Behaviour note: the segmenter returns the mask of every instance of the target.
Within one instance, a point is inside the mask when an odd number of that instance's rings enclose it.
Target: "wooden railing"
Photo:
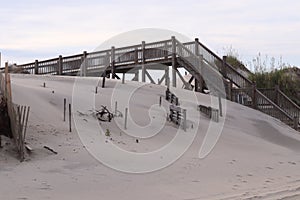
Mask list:
[[[278,86],[274,87],[276,88],[260,89],[258,90],[271,100],[283,110],[291,116],[291,117],[296,118],[297,121],[298,119],[298,123],[300,126],[300,120],[299,122],[300,114],[300,107],[295,103],[280,90]]]
[[[197,39],[193,42],[181,43],[173,37],[172,39],[150,43],[141,42],[141,44],[119,48],[112,47],[111,49],[87,53],[64,57],[60,56],[57,58],[41,61],[37,61],[19,66],[25,71],[32,74],[76,75],[77,74],[84,76],[88,73],[101,73],[108,70],[111,74],[115,74],[116,67],[123,67],[155,62],[173,62],[175,56],[178,62],[182,62],[189,67],[190,71],[194,77],[201,76],[210,78],[205,78],[206,83],[210,88],[216,90],[210,92],[222,93],[226,90],[227,98],[245,105],[251,106],[256,109],[262,109],[263,112],[269,112],[263,103],[271,104],[271,107],[275,109],[278,116],[285,116],[285,121],[289,121],[292,117],[300,115],[293,104],[282,92],[278,92],[277,100],[265,96],[264,93],[256,92],[255,85],[252,81],[240,73],[232,66],[226,62],[226,57],[221,58],[201,43]],[[232,84],[227,85],[228,79],[241,90],[232,89]],[[218,76],[219,72],[223,77]],[[225,88],[220,88],[225,84]],[[259,96],[255,97],[256,93]],[[287,118],[286,114],[290,115]],[[270,113],[275,116],[276,117],[274,113]]]
[[[268,98],[262,93],[258,90],[256,88],[256,99],[257,109],[271,116],[276,118],[290,126],[294,127],[294,118],[292,117],[286,112],[277,105],[270,99]]]
[[[246,106],[251,107],[278,119],[290,126],[294,128],[299,127],[297,126],[296,126],[294,117],[287,112],[283,109],[273,102],[273,100],[269,98],[257,89],[253,87],[251,88],[232,89],[232,101],[233,101]]]
[[[226,97],[225,91],[225,87],[222,87],[224,83],[220,73],[208,62],[205,61],[202,56],[198,56],[192,52],[193,51],[189,49],[195,49],[195,44],[195,42],[193,46],[191,43],[187,43],[183,44],[176,40],[176,54],[178,55],[178,59],[183,61],[190,66],[193,71],[194,71],[196,75],[200,75],[205,78],[204,79],[206,83],[211,91],[212,94],[216,95],[221,94]]]
[[[217,55],[197,40],[196,41],[198,45],[199,45],[197,49],[198,49],[198,53],[197,54],[203,55],[204,60],[207,62],[216,69],[219,70],[222,75],[230,80],[237,86],[240,88],[245,88],[253,86],[253,82],[244,76],[240,73],[232,66],[226,62],[226,58],[225,60],[222,59]]]

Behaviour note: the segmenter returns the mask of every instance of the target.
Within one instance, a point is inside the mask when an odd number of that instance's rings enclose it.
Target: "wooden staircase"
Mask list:
[[[211,65],[213,67],[219,70],[223,77],[229,80],[229,84],[228,88],[227,97],[228,99],[256,109],[280,120],[286,124],[299,131],[300,131],[300,108],[277,87],[274,89],[257,89],[255,84],[236,70],[236,69],[226,62],[226,56],[222,59],[197,40],[199,47],[200,54],[204,55],[204,59],[206,59]]]

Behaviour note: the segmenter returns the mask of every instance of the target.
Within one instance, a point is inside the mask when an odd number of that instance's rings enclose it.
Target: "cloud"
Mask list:
[[[171,2],[161,1],[139,1],[135,0],[123,1],[94,1],[86,1],[30,0],[21,2],[9,1],[4,1],[0,9],[0,49],[6,49],[33,52],[70,52],[80,50],[92,50],[111,37],[120,33],[140,28],[165,28],[181,33],[193,39],[197,37],[215,51],[219,51],[225,46],[231,45],[243,54],[255,56],[257,52],[265,52],[274,55],[283,55],[283,57],[299,54],[300,13],[296,10],[300,7],[300,2],[277,0],[267,0],[263,1],[253,0],[236,1],[232,0],[219,1],[215,0],[194,0],[180,1],[176,0]],[[294,64],[300,66],[300,59],[293,59]],[[11,52],[15,55],[15,61],[18,55]],[[31,57],[36,58],[37,54]]]

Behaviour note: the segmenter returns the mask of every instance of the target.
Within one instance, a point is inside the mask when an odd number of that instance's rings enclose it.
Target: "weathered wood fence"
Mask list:
[[[203,113],[209,118],[216,122],[219,122],[219,110],[215,108],[213,108],[209,106],[199,105],[198,107],[199,111]]]
[[[179,104],[179,98],[169,90],[169,89],[168,87],[165,93],[166,93],[166,97],[165,95],[166,100],[172,104],[176,105],[177,107]]]
[[[177,125],[179,125],[185,132],[187,127],[186,118],[186,109],[182,109],[181,107],[171,104],[173,105],[170,105],[169,110],[170,108],[169,112],[170,110],[169,116],[169,120]]]
[[[22,162],[25,158],[25,140],[27,128],[27,124],[30,111],[30,107],[26,106],[21,106],[14,103],[13,103],[12,99],[11,84],[10,75],[8,72],[8,65],[6,62],[5,73],[6,74],[0,73],[0,88],[7,106],[8,114],[10,122],[11,128],[12,136],[16,145],[20,160]]]

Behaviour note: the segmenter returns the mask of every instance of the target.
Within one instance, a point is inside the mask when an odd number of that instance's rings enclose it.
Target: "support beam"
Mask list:
[[[111,48],[111,69],[112,79],[115,79],[116,78],[116,74],[114,73],[116,73],[115,70],[115,48],[113,45]]]
[[[60,54],[58,61],[57,75],[62,75],[62,74],[63,68],[62,70],[63,66],[63,60],[61,55]]]
[[[169,89],[169,81],[170,83],[169,78],[170,80],[169,75],[169,67],[167,66],[165,70],[165,84]]]
[[[188,82],[190,85],[194,79],[193,75]]]
[[[39,67],[39,63],[38,60],[35,60],[35,64],[34,73],[35,75],[39,74],[39,69],[38,71]]]
[[[132,80],[133,81],[138,81],[139,77],[139,70],[136,70],[134,73],[135,75]]]
[[[142,41],[142,82],[145,82],[146,80],[146,75],[145,60],[145,41]]]
[[[198,56],[199,56],[199,39],[197,38],[195,38],[195,55]]]
[[[172,86],[175,87],[176,87],[176,73],[177,69],[176,58],[176,41],[175,36],[172,36],[171,41],[172,39]]]
[[[165,78],[165,73],[160,80],[159,79],[158,85],[161,85]]]
[[[120,80],[121,78],[116,74],[114,74],[114,77]]]
[[[182,76],[178,70],[177,68],[176,71],[179,77],[183,83],[185,87],[183,88],[191,90],[192,89],[191,84],[187,83]]]
[[[153,80],[151,76],[148,72],[148,71],[145,70],[145,73],[150,80],[152,84],[156,84],[154,80]]]
[[[84,50],[83,55],[82,60],[83,58],[82,65],[82,74],[81,72],[82,76],[86,77],[87,75],[87,52],[85,51]]]

